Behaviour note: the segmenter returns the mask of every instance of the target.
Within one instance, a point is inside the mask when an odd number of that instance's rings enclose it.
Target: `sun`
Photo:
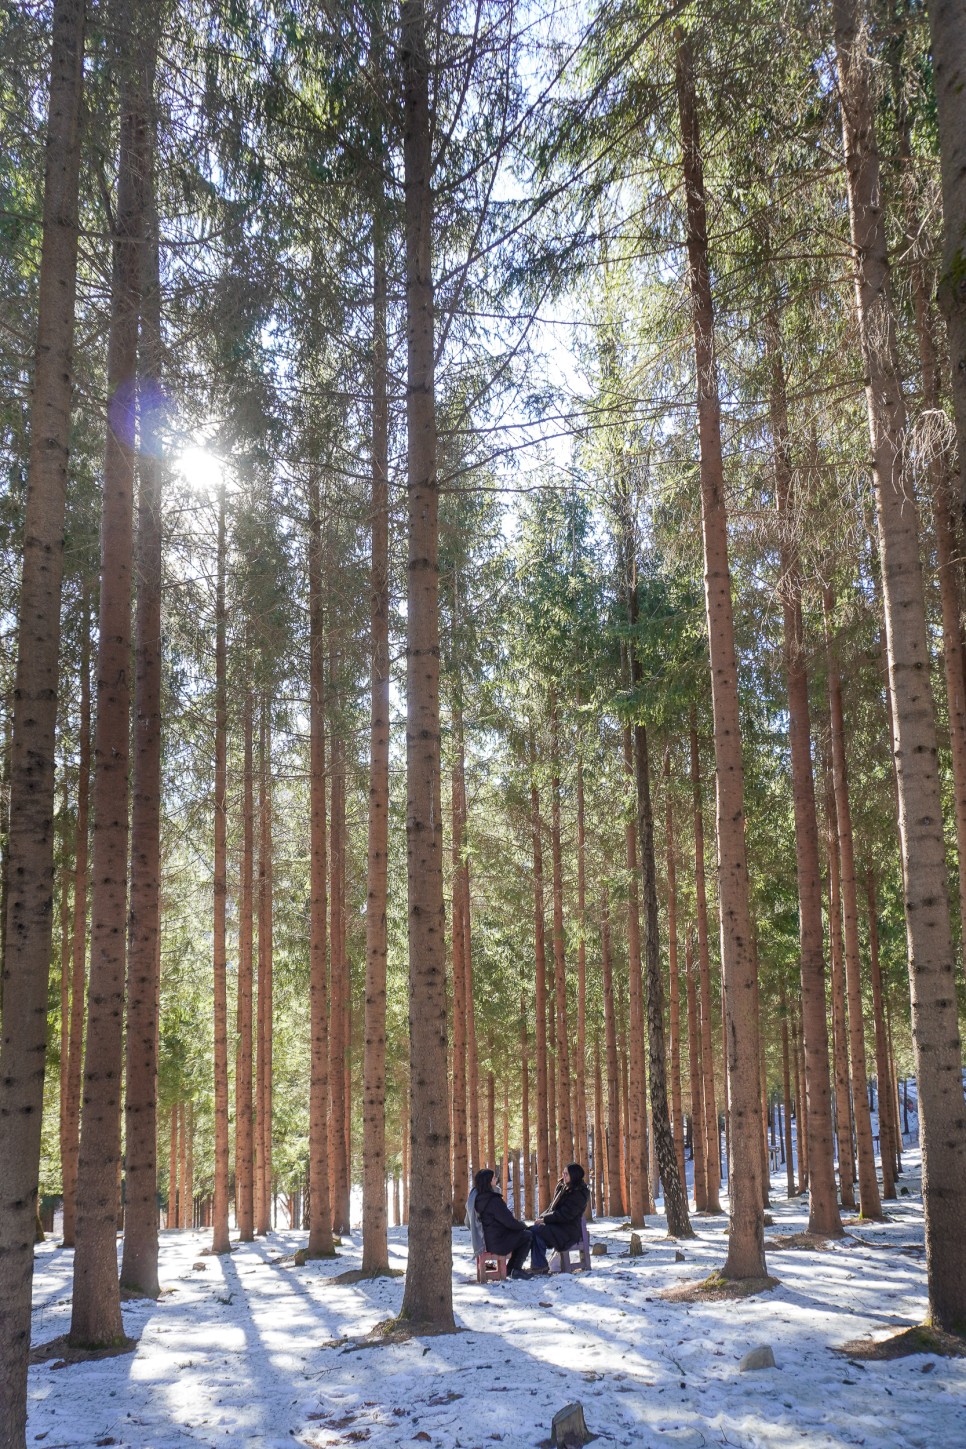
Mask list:
[[[176,457],[175,466],[177,472],[191,490],[199,494],[214,494],[223,483],[225,473],[224,462],[204,446],[192,444],[183,449]]]

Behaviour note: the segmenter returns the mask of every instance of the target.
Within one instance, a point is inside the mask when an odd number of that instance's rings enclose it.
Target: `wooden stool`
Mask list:
[[[477,1283],[506,1280],[508,1255],[495,1254],[486,1251],[476,1255]]]
[[[575,1266],[589,1272],[591,1268],[591,1259],[589,1235],[586,1218],[581,1218],[581,1242],[566,1249],[556,1249],[554,1255],[558,1264],[556,1271],[562,1273],[570,1273],[575,1270]],[[577,1261],[576,1266],[571,1260],[571,1254],[577,1254]],[[555,1271],[551,1265],[551,1272]]]

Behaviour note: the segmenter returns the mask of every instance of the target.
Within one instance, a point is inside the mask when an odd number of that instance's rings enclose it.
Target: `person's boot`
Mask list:
[[[510,1275],[511,1279],[529,1281],[533,1275],[530,1271],[522,1268],[514,1268]]]

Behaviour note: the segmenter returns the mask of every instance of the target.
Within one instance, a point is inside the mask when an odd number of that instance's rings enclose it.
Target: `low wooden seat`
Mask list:
[[[591,1271],[591,1256],[589,1235],[586,1218],[581,1218],[581,1239],[579,1243],[565,1249],[556,1249],[551,1260],[550,1267],[550,1272],[570,1273],[579,1268],[584,1271]],[[572,1260],[572,1255],[577,1255],[576,1265]]]
[[[495,1254],[487,1251],[478,1254],[476,1258],[477,1282],[482,1283],[507,1280],[507,1271],[508,1255]]]

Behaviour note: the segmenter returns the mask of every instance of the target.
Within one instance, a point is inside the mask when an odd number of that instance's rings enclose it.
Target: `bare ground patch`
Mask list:
[[[137,1340],[125,1337],[116,1343],[98,1348],[83,1348],[71,1346],[66,1334],[31,1348],[29,1359],[30,1365],[51,1363],[52,1368],[63,1368],[72,1364],[116,1357],[135,1351],[137,1347]]]
[[[835,1351],[850,1359],[870,1361],[887,1361],[918,1354],[930,1354],[943,1357],[966,1357],[966,1337],[945,1332],[926,1325],[916,1325],[881,1340],[859,1339],[850,1341],[837,1347]]]
[[[348,1285],[385,1278],[400,1278],[405,1276],[404,1270],[389,1268],[376,1271],[366,1270],[359,1268],[345,1271],[337,1275],[326,1277],[325,1282],[333,1284]]]
[[[790,1234],[779,1234],[765,1239],[765,1252],[794,1249],[801,1251],[827,1251],[834,1240],[822,1234],[813,1234],[806,1232],[801,1232]]]
[[[734,1280],[725,1277],[716,1271],[701,1281],[683,1283],[662,1291],[658,1296],[664,1300],[672,1302],[714,1302],[745,1299],[774,1289],[780,1284],[778,1279],[767,1275],[748,1279]]]

